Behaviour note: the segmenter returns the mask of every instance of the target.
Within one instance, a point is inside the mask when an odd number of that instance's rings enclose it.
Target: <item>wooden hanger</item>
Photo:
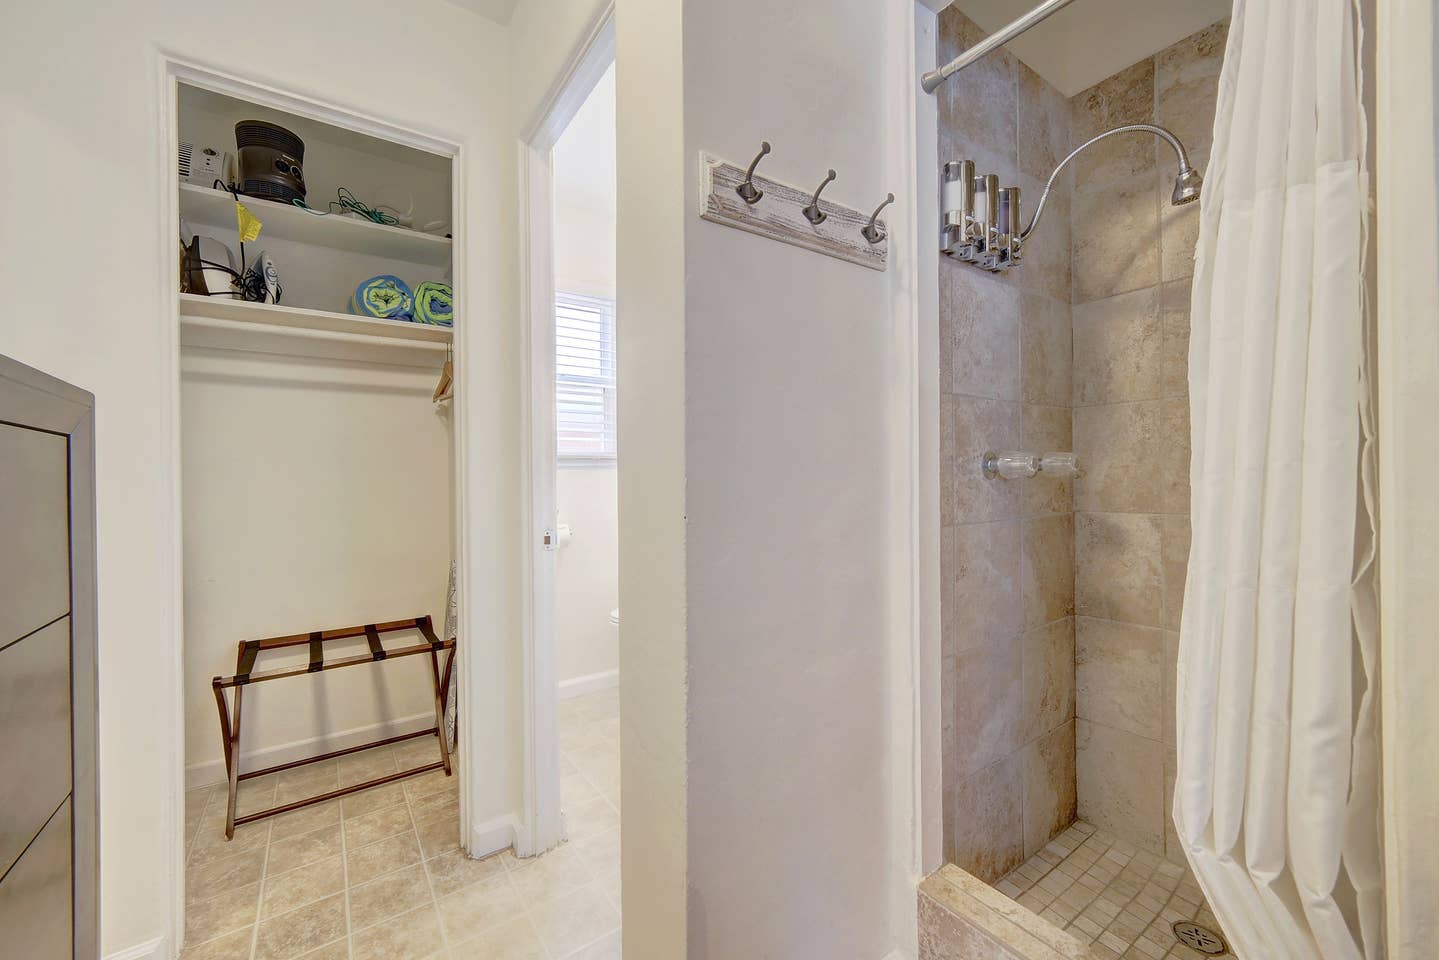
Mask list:
[[[432,397],[433,403],[439,403],[453,398],[453,366],[450,346],[446,345],[447,356],[442,368],[439,380]]]

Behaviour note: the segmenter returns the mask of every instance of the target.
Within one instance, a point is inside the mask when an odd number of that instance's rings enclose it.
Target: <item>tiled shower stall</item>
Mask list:
[[[1092,146],[1067,168],[1019,266],[1000,274],[941,257],[941,287],[944,847],[946,861],[991,884],[1007,876],[1079,821],[1135,852],[1184,864],[1168,816],[1174,769],[1174,670],[1189,537],[1188,301],[1199,205],[1169,206],[1175,168],[1171,148],[1151,135],[1121,135]],[[939,89],[940,162],[964,159],[1022,189],[1026,222],[1050,172],[1072,148],[1105,129],[1131,122],[1159,123],[1179,135],[1201,173],[1206,166],[1228,21],[1221,21],[1068,98],[1004,49],[979,60]],[[1075,479],[990,480],[980,469],[983,453],[1007,449],[1077,452],[1082,473]],[[952,5],[940,16],[939,62],[946,62],[984,34]]]

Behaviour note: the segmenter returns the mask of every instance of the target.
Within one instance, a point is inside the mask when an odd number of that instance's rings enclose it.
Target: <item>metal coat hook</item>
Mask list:
[[[763,192],[754,186],[752,181],[754,172],[761,159],[771,152],[771,144],[767,141],[762,141],[760,150],[749,165],[745,173],[745,179],[736,188],[737,194],[748,204],[752,205],[758,202],[763,196]]]
[[[866,226],[861,229],[861,234],[871,244],[877,244],[886,239],[887,233],[876,221],[883,208],[893,202],[895,198],[893,193],[889,193],[886,198],[873,212]]]
[[[815,190],[809,205],[803,208],[802,212],[812,225],[818,225],[827,219],[827,214],[820,210],[818,206],[818,201],[821,193],[829,183],[836,179],[836,170],[828,169],[826,178]]]

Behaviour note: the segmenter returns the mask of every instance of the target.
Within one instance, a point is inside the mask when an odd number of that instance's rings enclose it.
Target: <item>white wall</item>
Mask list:
[[[563,198],[557,188],[555,214],[555,276],[557,288],[564,291],[612,298],[615,294],[615,217],[613,213],[561,202]],[[557,167],[555,174],[557,181],[563,171]]]
[[[257,353],[186,348],[182,354],[182,429],[184,528],[186,747],[187,784],[194,786],[224,780],[223,754],[210,678],[235,673],[236,641],[429,614],[438,633],[443,627],[452,535],[452,459],[449,409],[431,403],[436,373],[424,368],[292,358]],[[256,686],[246,695],[243,749],[248,769],[434,725],[433,683],[427,659],[414,658]],[[305,661],[307,651],[299,647],[271,661],[272,666]],[[387,646],[422,640],[414,632],[386,638]],[[334,738],[348,730],[359,733],[347,743]]]
[[[704,149],[745,164],[765,138],[775,145],[764,172],[796,184],[816,184],[830,166],[840,174],[828,195],[862,209],[912,181],[911,152],[890,145],[910,124],[885,70],[914,43],[907,17],[874,0],[689,3],[626,2],[619,16],[620,211],[621,427],[626,457],[621,477],[621,647],[626,897],[635,886],[685,888],[684,920],[626,912],[626,956],[675,956],[679,937],[693,960],[751,957],[878,959],[900,941],[891,910],[892,731],[891,654],[913,584],[894,574],[894,543],[908,538],[910,517],[894,513],[894,485],[905,480],[895,452],[910,448],[911,357],[897,354],[913,344],[894,330],[892,276],[698,220],[697,152]],[[652,728],[687,723],[684,743]],[[642,872],[677,870],[653,880]]]
[[[5,25],[13,43],[0,66],[0,111],[7,125],[0,152],[0,204],[6,213],[0,236],[0,281],[10,293],[0,328],[0,352],[94,391],[96,407],[99,624],[102,949],[107,954],[168,934],[176,877],[169,855],[175,813],[168,791],[179,775],[171,665],[172,591],[178,558],[171,523],[175,495],[163,466],[176,438],[162,414],[168,386],[161,376],[165,292],[155,282],[176,248],[159,230],[162,172],[170,157],[157,141],[160,95],[157,55],[162,48],[248,77],[464,141],[468,166],[463,185],[471,210],[463,247],[474,281],[461,295],[460,317],[475,318],[473,348],[465,355],[477,386],[458,427],[479,466],[468,473],[475,546],[465,559],[471,605],[485,629],[468,638],[469,657],[490,667],[486,682],[469,690],[471,729],[488,729],[501,750],[479,761],[468,795],[471,815],[479,820],[517,809],[519,671],[516,556],[518,539],[518,325],[503,321],[515,313],[515,164],[507,71],[510,52],[503,28],[438,0],[286,3],[258,0],[244,8],[247,19],[284,24],[281,30],[221,29],[235,11],[222,3],[155,0],[109,5],[58,0],[8,5]],[[404,38],[388,47],[383,70],[348,42],[331,42],[345,24],[363,24],[367,35]]]
[[[614,466],[560,467],[557,478],[557,499],[560,523],[570,524],[574,531],[573,540],[558,553],[556,565],[556,674],[564,694],[566,682],[613,672],[618,670],[618,630],[608,622],[610,612],[619,605],[617,472]]]

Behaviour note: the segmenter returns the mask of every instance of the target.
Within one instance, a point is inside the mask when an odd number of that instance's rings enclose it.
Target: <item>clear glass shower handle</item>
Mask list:
[[[982,464],[984,475],[989,478],[1011,480],[1032,478],[1041,473],[1056,479],[1067,479],[1077,477],[1080,473],[1076,454],[1069,452],[1049,452],[1042,455],[1024,451],[991,451],[983,455]]]
[[[1041,458],[1033,453],[1018,451],[987,452],[983,459],[984,475],[992,479],[999,478],[1007,480],[1033,478],[1041,468]]]
[[[1047,452],[1041,457],[1040,471],[1047,476],[1059,479],[1068,479],[1077,477],[1080,473],[1076,454],[1072,452]]]

